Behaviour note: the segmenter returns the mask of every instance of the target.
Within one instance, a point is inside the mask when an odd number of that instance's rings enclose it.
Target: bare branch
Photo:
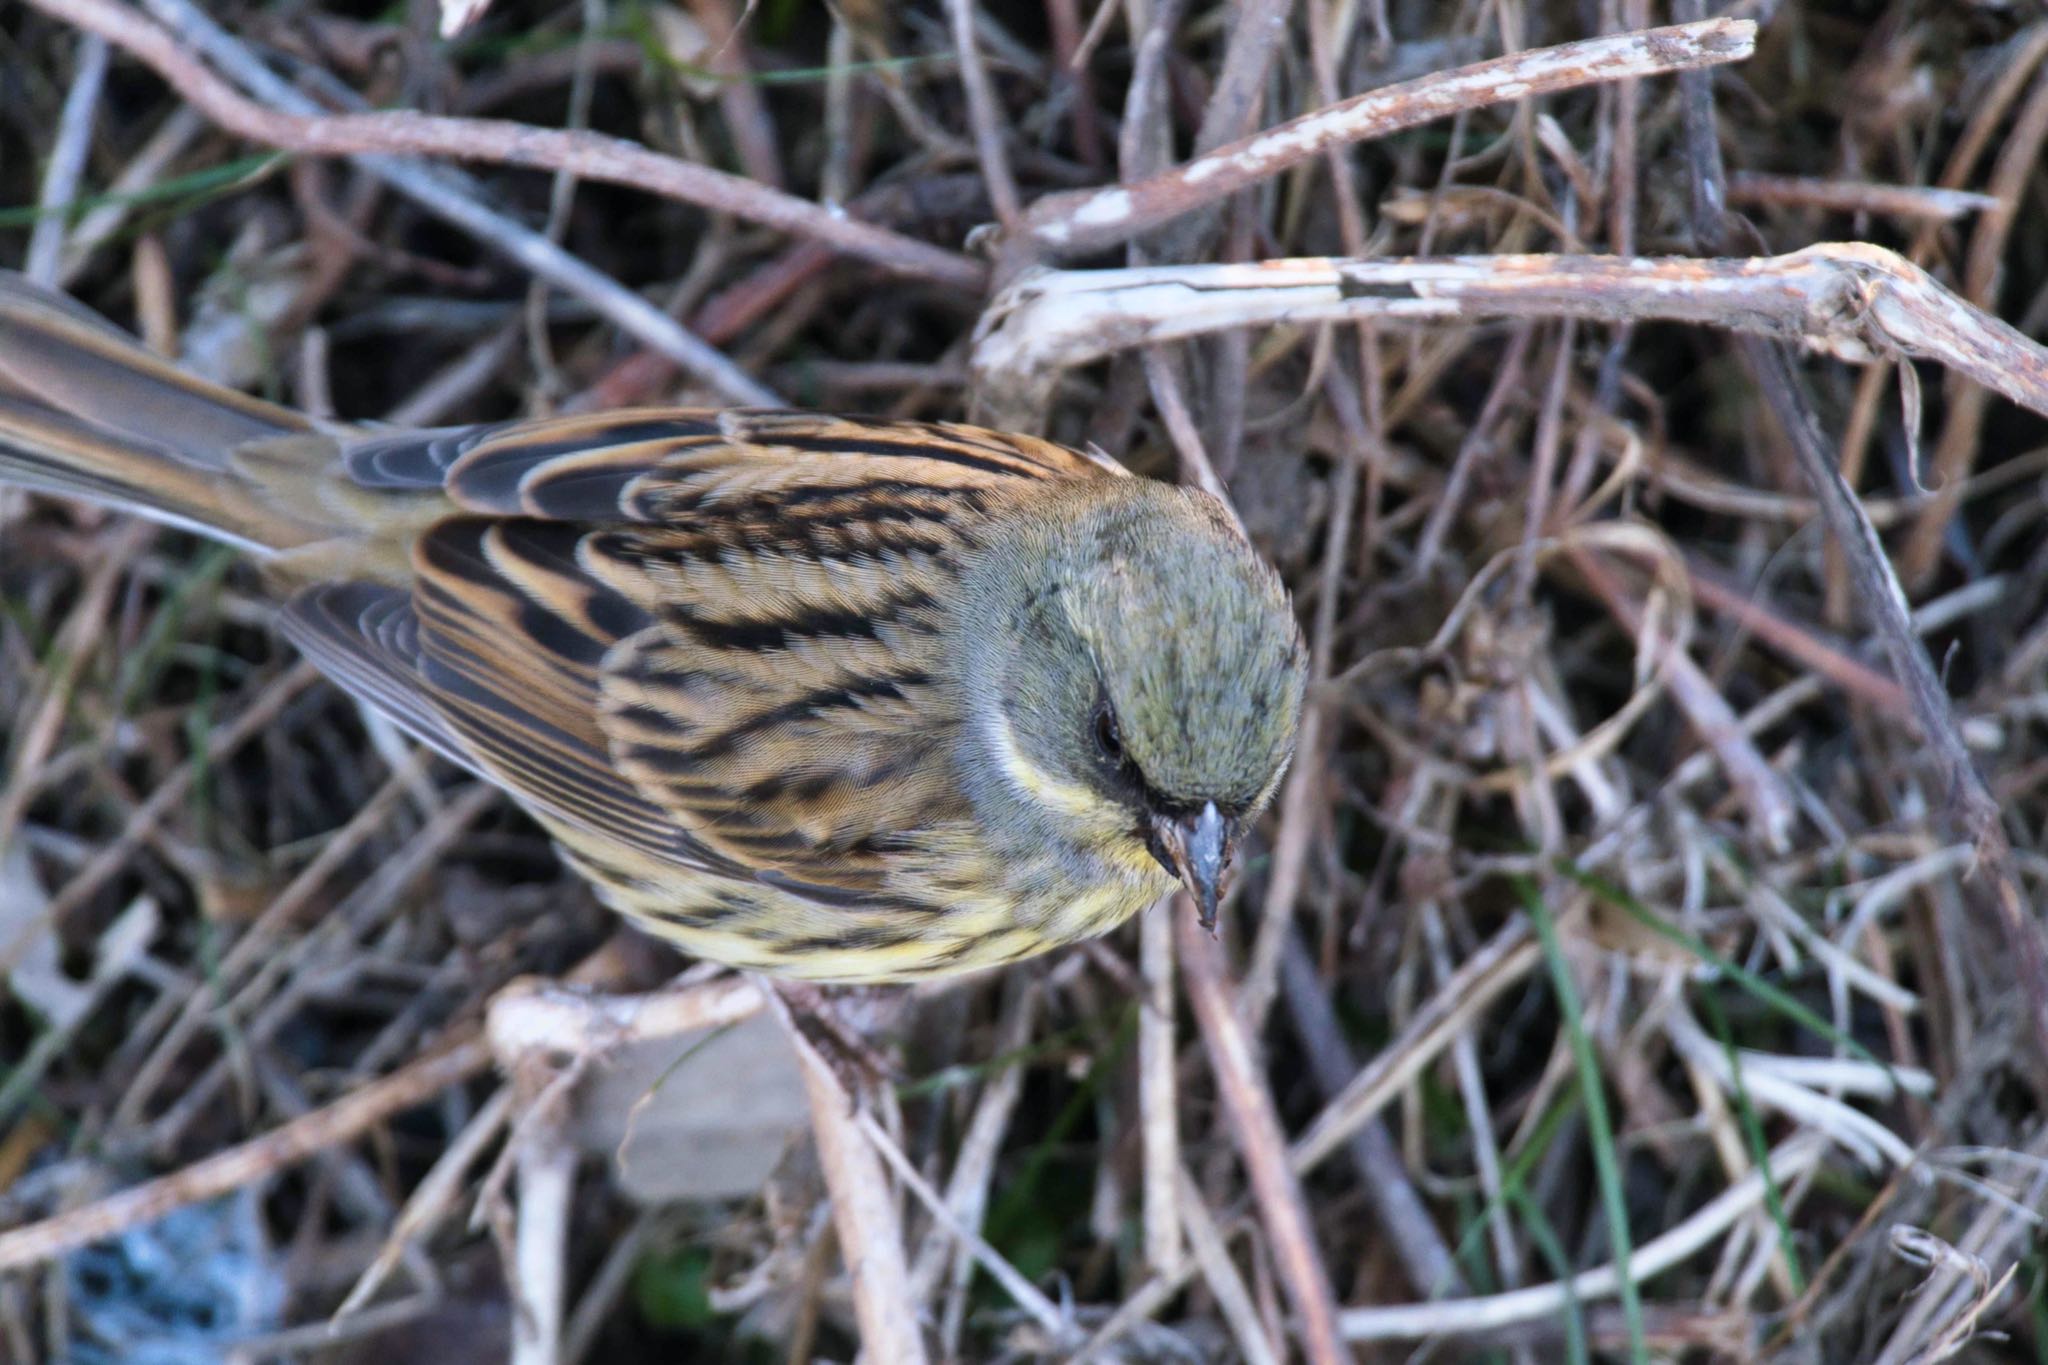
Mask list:
[[[1175,922],[1188,995],[1204,1037],[1224,1108],[1249,1177],[1283,1285],[1297,1315],[1305,1355],[1317,1365],[1334,1365],[1346,1358],[1336,1334],[1334,1293],[1314,1235],[1300,1183],[1287,1163],[1284,1139],[1263,1071],[1254,1055],[1251,1039],[1234,1007],[1234,993],[1226,981],[1220,946],[1200,928],[1193,914],[1176,913]]]
[[[274,1130],[176,1171],[43,1221],[0,1233],[0,1273],[40,1263],[162,1217],[175,1209],[199,1203],[249,1185],[360,1136],[373,1127],[488,1069],[491,1054],[481,1039],[472,1035],[423,1057],[321,1109],[313,1111]]]
[[[1800,343],[1852,362],[1895,356],[1934,360],[2037,412],[2048,413],[2048,349],[1950,292],[1917,266],[1888,250],[1862,243],[1825,243],[1781,256],[1715,259],[1534,255],[1396,259],[1307,259],[1247,264],[1042,273],[1021,279],[1002,293],[983,317],[971,363],[986,420],[1023,427],[1038,419],[1060,371],[1120,351],[1238,327],[1366,320],[1468,324],[1505,318],[1578,318],[1605,321],[1686,321]]]
[[[855,1115],[855,1102],[828,1063],[798,1027],[781,997],[770,990],[766,993],[799,1060],[809,1097],[819,1158],[830,1196],[840,1244],[852,1280],[855,1309],[866,1359],[919,1365],[927,1359],[904,1255],[900,1213],[881,1161]]]
[[[301,153],[340,156],[367,154],[439,157],[573,172],[578,178],[627,185],[800,235],[898,272],[978,293],[986,273],[971,260],[733,175],[657,153],[635,143],[595,133],[549,129],[502,120],[441,117],[403,111],[357,114],[296,114],[266,107],[236,92],[181,48],[170,33],[111,0],[28,0],[44,12],[101,36],[150,66],[182,95],[226,130],[259,143]]]
[[[1574,1274],[1569,1283],[1552,1283],[1508,1292],[1440,1303],[1346,1309],[1340,1324],[1346,1341],[1400,1340],[1488,1331],[1564,1311],[1573,1303],[1615,1294],[1621,1281],[1613,1264]],[[1763,1205],[1769,1182],[1762,1171],[1754,1171],[1727,1188],[1678,1225],[1636,1248],[1630,1258],[1630,1271],[1640,1283],[1686,1260],[1729,1229],[1741,1216]],[[1781,1184],[1817,1165],[1828,1149],[1824,1140],[1804,1132],[1781,1145],[1770,1159],[1770,1178]]]
[[[1070,255],[1102,250],[1195,209],[1228,197],[1337,146],[1378,137],[1468,110],[1615,80],[1744,60],[1753,52],[1756,26],[1751,20],[1715,20],[1604,37],[1517,53],[1369,92],[1288,121],[1136,184],[1046,197],[1026,215],[1031,243],[1045,251]]]

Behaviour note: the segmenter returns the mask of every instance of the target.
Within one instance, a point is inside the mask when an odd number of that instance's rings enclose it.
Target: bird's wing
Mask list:
[[[942,749],[957,718],[942,634],[954,581],[993,504],[1025,482],[1110,477],[1096,461],[1050,443],[968,427],[738,411],[644,410],[361,439],[344,452],[350,477],[365,489],[445,493],[455,512],[418,537],[409,603],[302,595],[289,612],[294,637],[383,708],[554,818],[666,861],[758,878],[826,903],[875,904],[908,835],[961,813]]]
[[[615,767],[596,715],[599,673],[607,650],[646,622],[616,595],[591,582],[574,561],[579,528],[532,519],[456,516],[431,525],[416,542],[413,587],[357,582],[318,583],[288,600],[282,618],[284,633],[321,669],[443,755],[502,786],[538,813],[672,867],[727,870]]]

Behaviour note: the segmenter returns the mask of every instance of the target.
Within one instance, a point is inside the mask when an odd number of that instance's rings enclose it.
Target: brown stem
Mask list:
[[[828,208],[726,173],[658,153],[632,142],[596,133],[547,129],[504,120],[443,117],[404,111],[352,114],[301,115],[270,109],[242,95],[201,64],[164,29],[112,0],[27,0],[47,14],[101,36],[151,67],[188,101],[229,132],[266,145],[314,155],[384,154],[434,157],[571,171],[580,179],[625,185],[801,235],[897,272],[979,293],[985,285],[985,270],[967,257],[832,212]]]
[[[1380,136],[1473,109],[1616,80],[1744,60],[1754,49],[1755,23],[1745,20],[1715,20],[1610,36],[1517,53],[1369,92],[1288,121],[1135,184],[1047,197],[1035,204],[1026,218],[1031,241],[1043,251],[1070,255],[1098,251],[1261,182],[1334,147]]]
[[[361,1135],[382,1122],[487,1069],[492,1057],[486,1044],[473,1033],[449,1046],[281,1127],[174,1172],[49,1219],[0,1234],[0,1273],[38,1264],[160,1218],[170,1212],[249,1185]]]
[[[1249,1177],[1284,1288],[1298,1316],[1305,1355],[1318,1365],[1349,1360],[1338,1336],[1335,1295],[1316,1243],[1302,1187],[1287,1161],[1287,1146],[1253,1042],[1234,1007],[1235,992],[1226,981],[1221,946],[1200,928],[1190,908],[1177,900],[1173,910],[1188,996],[1201,1029],[1227,1117]]]

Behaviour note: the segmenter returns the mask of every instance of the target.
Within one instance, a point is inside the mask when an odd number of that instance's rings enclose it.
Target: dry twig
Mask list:
[[[1042,273],[1017,280],[991,305],[979,327],[972,360],[978,399],[989,416],[1020,425],[1039,422],[1059,372],[1120,351],[1242,327],[1370,320],[1388,324],[1469,324],[1507,318],[1576,318],[1612,322],[1658,320],[1691,322],[1795,342],[1860,363],[1897,357],[1934,360],[2037,412],[2048,414],[2048,350],[2006,323],[1967,304],[1896,253],[1862,243],[1827,243],[1777,257],[1717,259],[1510,255],[1399,260],[1296,260],[1233,265]]]
[[[1163,223],[1258,184],[1333,147],[1378,137],[1466,110],[1621,79],[1744,60],[1754,48],[1755,24],[1749,20],[1718,20],[1611,36],[1518,53],[1364,94],[1218,148],[1183,165],[1132,185],[1042,198],[1027,215],[1031,243],[1050,253],[1073,255],[1113,246]]]
[[[0,1233],[0,1273],[35,1265],[161,1217],[175,1209],[202,1202],[268,1178],[312,1156],[358,1138],[377,1125],[486,1070],[491,1056],[480,1038],[467,1035],[328,1105],[255,1139],[220,1152],[173,1173],[40,1222]]]
[[[1177,938],[1189,999],[1204,1036],[1221,1097],[1254,1191],[1285,1289],[1298,1316],[1303,1348],[1308,1358],[1319,1365],[1333,1365],[1345,1357],[1336,1335],[1335,1300],[1299,1183],[1285,1162],[1285,1140],[1271,1103],[1270,1092],[1226,981],[1220,946],[1200,929],[1194,916],[1176,916]]]

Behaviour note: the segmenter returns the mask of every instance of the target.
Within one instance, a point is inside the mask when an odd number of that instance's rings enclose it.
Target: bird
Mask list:
[[[637,408],[414,430],[329,422],[189,376],[69,296],[0,272],[0,482],[109,506],[222,541],[256,560],[285,638],[347,693],[523,806],[610,908],[695,957],[796,982],[896,984],[992,967],[1105,933],[1179,887],[1212,932],[1250,825],[1269,804],[1292,757],[1303,703],[1307,655],[1288,592],[1213,495],[1130,474],[1103,453],[953,422],[877,420],[762,409]]]

